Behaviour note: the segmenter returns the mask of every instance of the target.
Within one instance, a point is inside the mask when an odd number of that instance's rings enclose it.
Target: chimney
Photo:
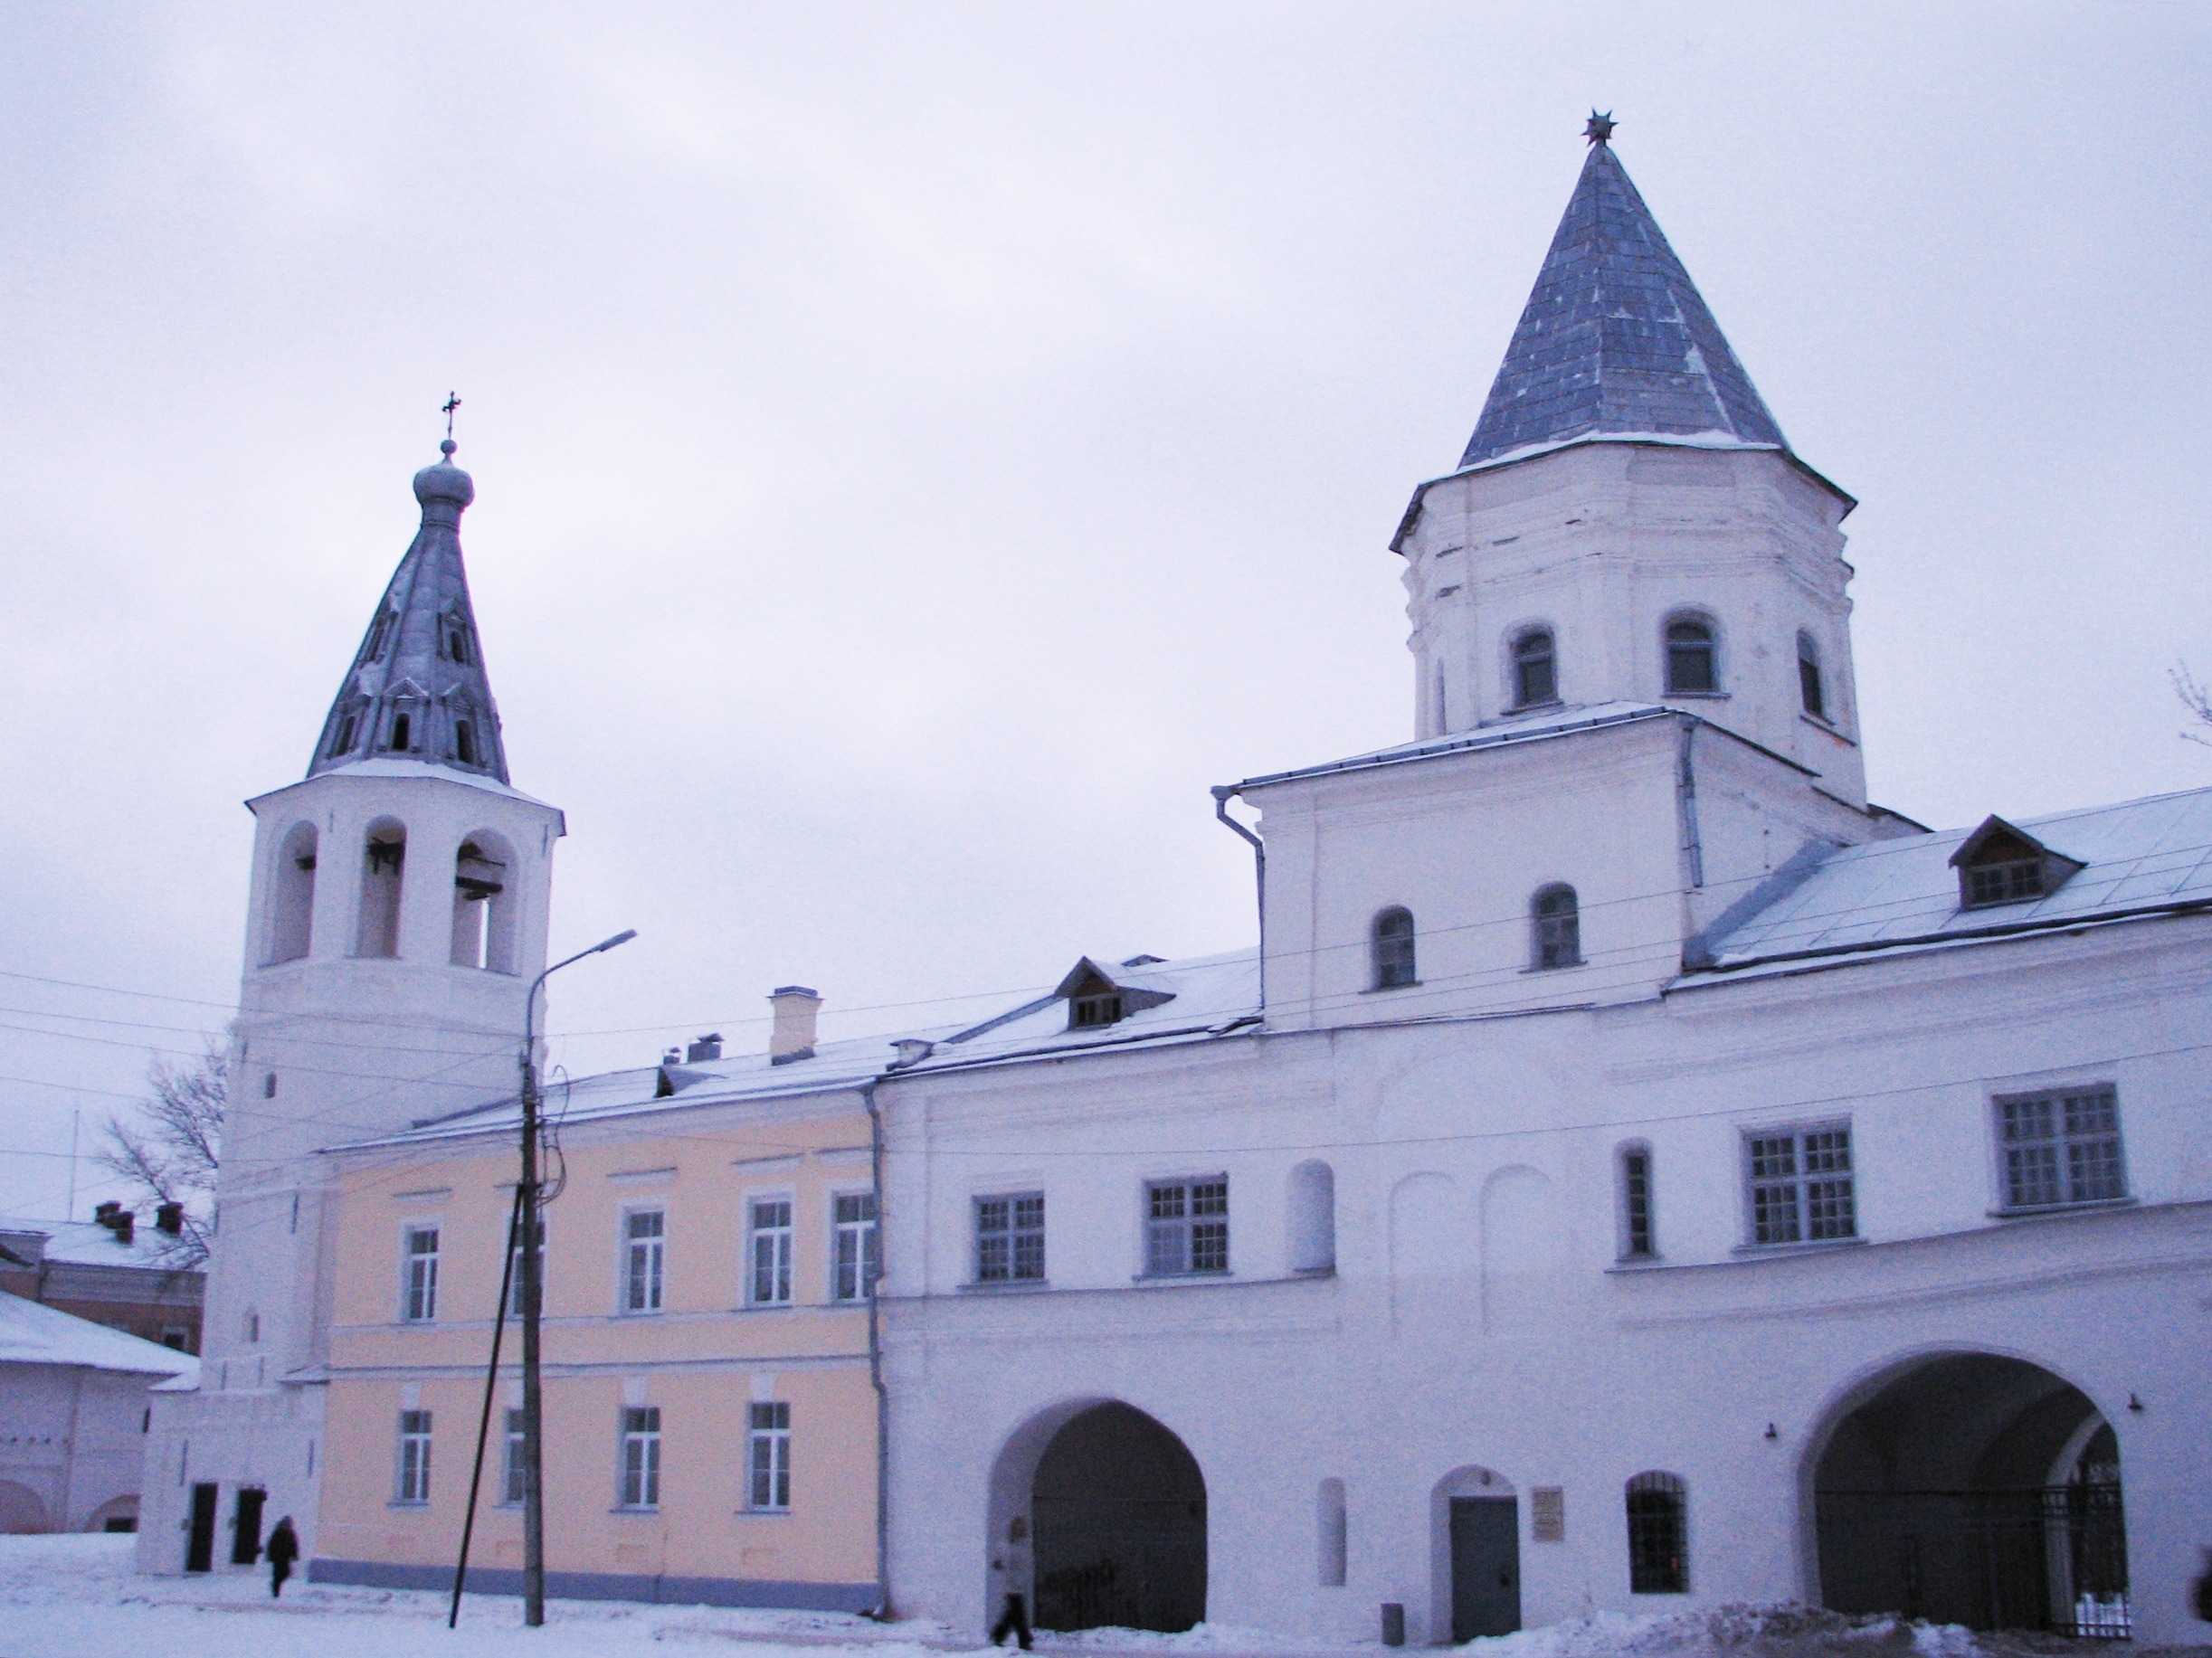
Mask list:
[[[93,1218],[95,1223],[114,1231],[119,1229],[121,1224],[122,1205],[118,1201],[109,1200],[100,1202],[96,1206]]]
[[[769,996],[774,1016],[769,1051],[772,1065],[782,1065],[812,1057],[814,1054],[817,1018],[821,999],[813,990],[802,986],[790,985],[777,988]]]
[[[719,1032],[700,1036],[688,1045],[685,1056],[685,1063],[689,1064],[719,1060],[722,1056],[722,1037]]]
[[[128,1246],[133,1243],[135,1229],[135,1211],[122,1208],[114,1219],[113,1226],[116,1241],[119,1244]]]
[[[680,1064],[680,1049],[671,1047],[664,1049],[660,1063],[663,1067]]]
[[[158,1205],[156,1213],[156,1224],[158,1230],[172,1236],[182,1236],[185,1207],[181,1202],[171,1201]]]

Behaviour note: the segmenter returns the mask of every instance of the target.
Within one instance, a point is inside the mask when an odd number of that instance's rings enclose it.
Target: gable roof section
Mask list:
[[[64,1366],[178,1379],[196,1376],[200,1361],[194,1357],[11,1293],[0,1293],[0,1364],[37,1364]]]
[[[1830,852],[1808,878],[1710,943],[1712,968],[1687,976],[1685,982],[1777,964],[1911,947],[1951,946],[2040,930],[2212,907],[2212,788],[2025,820],[2020,826],[1990,820],[2030,844],[2063,846],[2080,870],[2042,898],[1991,908],[1962,909],[1955,865],[1962,853],[1991,832],[1989,821],[1977,828],[1879,841]]]

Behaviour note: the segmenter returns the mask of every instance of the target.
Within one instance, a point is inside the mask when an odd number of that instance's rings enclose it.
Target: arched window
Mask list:
[[[1655,1471],[1638,1473],[1626,1483],[1626,1513],[1632,1594],[1682,1594],[1689,1591],[1686,1561],[1686,1489],[1682,1480],[1673,1473]]]
[[[295,825],[286,836],[279,851],[271,884],[269,962],[273,964],[300,959],[309,954],[318,846],[318,832],[312,824],[304,822]]]
[[[1651,1259],[1657,1255],[1652,1157],[1649,1145],[1643,1141],[1624,1142],[1616,1152],[1616,1173],[1619,1216],[1619,1257],[1623,1261]]]
[[[1579,931],[1579,907],[1575,889],[1565,884],[1552,884],[1539,890],[1532,903],[1533,942],[1532,965],[1538,969],[1567,968],[1581,964]]]
[[[1288,1189],[1287,1235],[1289,1265],[1294,1274],[1321,1274],[1334,1270],[1335,1250],[1333,1168],[1327,1162],[1316,1160],[1299,1163],[1291,1171]]]
[[[1372,986],[1378,990],[1417,984],[1415,923],[1410,912],[1400,905],[1382,910],[1374,919],[1372,929]]]
[[[450,962],[456,966],[511,973],[514,948],[514,900],[509,876],[512,858],[506,841],[495,835],[479,830],[463,840],[456,855]]]
[[[333,733],[327,753],[332,758],[349,753],[354,748],[359,727],[358,708],[347,708],[337,716],[333,724]]]
[[[366,638],[357,661],[365,663],[377,659],[391,632],[395,618],[392,611],[384,609],[376,615]]]
[[[1343,1587],[1346,1580],[1347,1531],[1344,1481],[1333,1477],[1321,1481],[1317,1501],[1317,1580],[1321,1587]]]
[[[1707,694],[1719,690],[1714,630],[1710,620],[1697,616],[1682,616],[1670,621],[1666,629],[1666,678],[1667,694]]]
[[[394,713],[391,720],[387,747],[394,752],[410,752],[413,747],[413,717],[410,712],[403,710]]]
[[[366,834],[356,953],[364,957],[394,958],[398,955],[399,928],[406,837],[405,828],[394,820],[382,819],[372,824]]]
[[[1804,712],[1817,718],[1826,719],[1825,696],[1818,648],[1810,632],[1800,630],[1796,636],[1796,643],[1801,704]]]
[[[1512,647],[1512,669],[1515,707],[1528,707],[1558,701],[1557,663],[1553,636],[1548,629],[1527,630],[1516,637]]]

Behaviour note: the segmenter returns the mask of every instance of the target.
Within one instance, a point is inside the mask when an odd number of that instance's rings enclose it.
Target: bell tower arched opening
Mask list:
[[[1984,1353],[1959,1353],[1913,1361],[1845,1400],[1814,1454],[1809,1479],[1820,1599],[1829,1609],[1848,1613],[1887,1613],[1982,1629],[2029,1629],[2101,1637],[2131,1634],[2120,1457],[2114,1431],[2086,1395],[2062,1378],[2026,1360]]]
[[[365,837],[356,954],[364,957],[395,958],[399,953],[400,915],[407,838],[403,824],[386,817],[371,823]]]
[[[462,840],[456,854],[450,958],[451,965],[506,973],[514,972],[515,914],[517,896],[514,888],[515,858],[508,841],[492,832],[475,830]]]
[[[280,846],[271,876],[269,948],[265,959],[270,965],[305,958],[310,952],[318,836],[313,823],[300,822],[289,831]]]

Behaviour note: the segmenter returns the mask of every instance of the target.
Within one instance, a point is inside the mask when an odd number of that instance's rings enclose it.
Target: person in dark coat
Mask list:
[[[292,1568],[299,1554],[299,1542],[290,1515],[281,1518],[268,1538],[265,1546],[265,1554],[270,1565],[272,1599],[279,1596],[284,1583],[291,1574]]]

